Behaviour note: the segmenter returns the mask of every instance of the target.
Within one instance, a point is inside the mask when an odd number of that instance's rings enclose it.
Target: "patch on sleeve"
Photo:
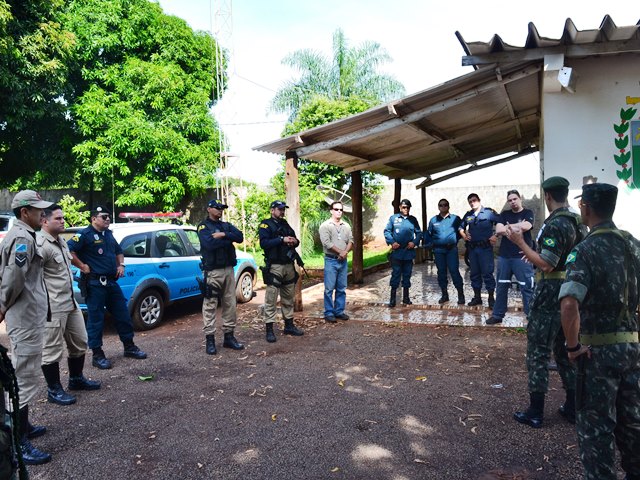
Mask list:
[[[570,252],[566,259],[565,265],[575,262],[577,257],[577,252],[578,251],[574,250]]]
[[[198,226],[198,232],[205,228],[205,225],[202,224]]]
[[[75,235],[70,239],[74,242],[79,242],[80,238],[80,236],[76,234],[77,235]]]
[[[15,246],[15,265],[21,268],[25,266],[27,261],[28,245],[26,244],[18,244],[18,242]]]
[[[26,254],[28,251],[28,245],[26,244],[22,244],[16,243],[15,246],[15,253],[18,254],[23,253],[21,254]]]
[[[261,223],[259,227],[260,228],[269,228],[269,226],[265,223]]]
[[[556,244],[556,243],[555,239],[548,237],[543,239],[543,244],[546,246],[550,247],[554,247]]]

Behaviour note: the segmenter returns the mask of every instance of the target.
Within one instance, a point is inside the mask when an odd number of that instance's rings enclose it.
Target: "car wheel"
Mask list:
[[[139,330],[147,330],[155,328],[162,320],[164,312],[164,301],[162,296],[156,289],[149,289],[144,291],[136,299],[132,320],[135,328]]]
[[[253,287],[253,274],[249,271],[244,271],[240,276],[237,283],[236,290],[237,303],[246,303],[250,301],[254,296]]]

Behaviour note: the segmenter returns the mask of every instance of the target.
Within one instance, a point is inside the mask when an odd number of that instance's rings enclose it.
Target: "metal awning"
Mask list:
[[[539,150],[541,87],[544,55],[563,53],[566,58],[613,54],[632,51],[640,52],[640,21],[636,26],[618,27],[606,15],[599,29],[578,31],[571,19],[567,19],[562,37],[556,40],[540,37],[531,22],[525,47],[516,47],[505,44],[496,34],[489,43],[476,42],[467,43],[456,33],[467,55],[463,59],[463,65],[473,65],[477,70],[437,86],[343,119],[255,147],[255,150],[313,160],[343,168],[347,173],[364,170],[402,179],[428,178],[421,186],[430,184],[432,175],[465,166],[476,167],[478,162],[502,155],[510,159]]]

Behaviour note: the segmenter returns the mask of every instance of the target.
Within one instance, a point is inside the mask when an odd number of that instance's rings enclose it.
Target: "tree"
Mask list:
[[[0,0],[0,185],[11,186],[21,177],[37,183],[39,179],[47,178],[67,171],[61,166],[69,162],[69,148],[62,148],[65,129],[69,126],[64,99],[67,76],[67,66],[74,44],[74,36],[60,24],[64,5],[63,0]],[[24,182],[19,186],[29,186],[34,183]]]
[[[300,71],[300,78],[286,82],[277,92],[271,103],[271,110],[278,112],[288,112],[290,122],[295,119],[303,105],[319,96],[334,100],[345,100],[351,98],[357,98],[367,102],[370,106],[399,97],[404,96],[404,86],[391,76],[379,73],[377,68],[392,60],[385,50],[376,42],[364,42],[361,46],[350,48],[342,30],[338,28],[333,36],[333,57],[328,59],[318,52],[308,49],[295,51],[283,59],[282,63]]]
[[[218,164],[219,144],[219,130],[209,110],[217,96],[213,75],[216,52],[214,40],[208,33],[192,31],[182,19],[163,14],[159,6],[147,0],[76,0],[69,3],[66,25],[77,37],[76,63],[70,75],[74,88],[71,110],[80,138],[73,150],[79,161],[79,170],[83,176],[95,182],[96,187],[115,192],[116,205],[147,206],[171,210],[186,195],[199,193],[207,187]]]

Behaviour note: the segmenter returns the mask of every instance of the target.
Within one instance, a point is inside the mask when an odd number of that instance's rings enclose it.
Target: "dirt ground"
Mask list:
[[[52,463],[28,468],[33,479],[298,479],[581,479],[575,431],[556,411],[563,398],[558,376],[553,372],[544,428],[535,430],[512,421],[513,410],[526,406],[525,336],[520,329],[435,326],[352,320],[332,325],[315,318],[297,318],[306,331],[302,338],[279,336],[276,344],[266,344],[255,301],[239,307],[238,338],[248,346],[241,353],[220,348],[218,356],[206,356],[198,301],[170,306],[167,321],[157,329],[136,336],[137,343],[150,354],[145,361],[122,358],[120,341],[111,329],[105,333],[105,351],[114,361],[114,369],[104,372],[87,365],[85,374],[104,383],[98,392],[79,392],[77,405],[64,407],[47,403],[44,386],[40,400],[32,408],[32,421],[48,426],[49,432],[33,443],[54,456]]]

